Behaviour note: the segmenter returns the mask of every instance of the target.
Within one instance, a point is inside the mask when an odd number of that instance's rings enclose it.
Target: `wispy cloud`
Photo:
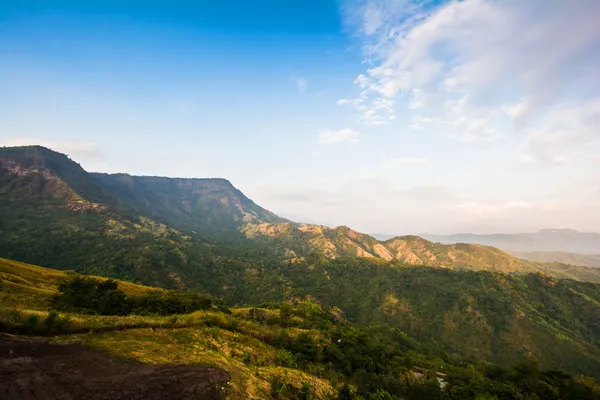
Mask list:
[[[403,166],[410,165],[429,164],[429,159],[422,157],[417,156],[415,157],[401,157],[385,158],[382,162],[382,166],[387,169],[392,169],[399,168]]]
[[[491,0],[470,0],[441,2],[398,0],[365,0],[345,9],[347,17],[361,39],[370,67],[354,80],[359,92],[357,98],[339,100],[338,104],[353,104],[360,113],[360,122],[379,124],[394,121],[397,106],[412,114],[413,121],[409,123],[413,128],[444,133],[459,140],[473,141],[494,139],[509,134],[516,134],[529,157],[536,162],[546,162],[550,159],[564,160],[564,155],[555,155],[559,146],[584,145],[592,139],[588,132],[598,126],[589,114],[590,98],[600,91],[600,82],[597,78],[597,67],[600,63],[600,3],[595,0],[561,1],[533,0],[525,2],[502,2]],[[567,105],[572,119],[570,128],[558,129],[540,125],[541,121]]]
[[[345,128],[338,130],[324,130],[320,131],[318,135],[318,139],[320,143],[330,145],[344,143],[355,143],[360,141],[360,134],[356,131],[350,128]]]
[[[554,207],[547,205],[538,204],[518,199],[511,199],[513,200],[489,202],[491,201],[469,201],[460,203],[456,205],[456,208],[468,214],[476,214],[493,215],[505,213],[509,213],[527,210],[532,210],[544,212],[547,211],[551,211]]]

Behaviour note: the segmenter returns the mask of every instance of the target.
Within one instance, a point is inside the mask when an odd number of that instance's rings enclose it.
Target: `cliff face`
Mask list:
[[[246,223],[282,222],[286,220],[257,205],[225,179],[192,179],[157,177],[145,177],[122,174],[92,174],[121,199],[150,217],[178,228],[189,230],[237,230]]]

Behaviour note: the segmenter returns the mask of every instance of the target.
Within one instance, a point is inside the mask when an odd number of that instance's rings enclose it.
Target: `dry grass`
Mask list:
[[[0,258],[0,306],[24,309],[44,310],[48,307],[47,302],[50,297],[57,292],[57,288],[61,282],[69,278],[74,273],[45,268],[5,259]],[[140,295],[152,291],[162,291],[162,289],[154,288],[123,281],[118,281],[120,289],[128,295]],[[101,280],[105,280],[108,278],[93,276],[95,278]]]
[[[329,398],[335,393],[329,382],[303,371],[284,367],[274,366],[277,349],[251,336],[214,327],[201,327],[183,328],[153,331],[149,329],[140,329],[105,333],[93,335],[76,335],[60,338],[59,342],[79,342],[96,349],[103,350],[121,359],[133,359],[150,364],[200,364],[220,367],[228,371],[232,376],[227,389],[227,397],[231,399],[259,399],[270,398],[270,383],[276,375],[281,381],[299,388],[304,381],[315,387],[315,393],[318,399]]]

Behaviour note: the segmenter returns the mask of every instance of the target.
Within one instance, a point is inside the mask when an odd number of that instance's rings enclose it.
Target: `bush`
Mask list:
[[[58,312],[53,310],[48,313],[46,318],[44,319],[43,324],[45,328],[45,333],[53,334],[63,332],[64,328],[68,321],[68,317],[63,317],[61,318]]]
[[[55,309],[62,311],[106,315],[127,315],[129,312],[129,306],[128,301],[124,293],[118,289],[118,282],[111,280],[103,280],[87,277],[75,276],[61,283],[58,288],[59,294],[55,295],[52,300],[52,304]]]
[[[225,309],[221,301],[211,296],[193,292],[173,291],[153,291],[137,297],[128,297],[118,287],[118,282],[111,280],[103,280],[87,277],[75,276],[59,284],[59,293],[52,298],[52,305],[56,310],[70,312],[90,314],[109,315],[150,314],[163,315],[187,314],[199,310],[213,309],[223,311],[230,311]]]
[[[295,355],[289,351],[283,349],[279,349],[277,352],[275,359],[275,364],[279,366],[291,368],[295,368],[297,364]]]

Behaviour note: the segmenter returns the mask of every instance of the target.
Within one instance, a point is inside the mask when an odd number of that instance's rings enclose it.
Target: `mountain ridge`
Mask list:
[[[223,178],[177,178],[154,176],[137,176],[126,174],[113,174],[93,173],[92,175],[96,178],[133,208],[152,218],[171,225],[179,229],[191,230],[195,231],[200,227],[207,229],[217,226],[221,229],[226,229],[234,230],[244,223],[255,222],[282,222],[286,220],[259,206],[245,195],[228,180]]]
[[[544,265],[516,258],[495,248],[464,244],[440,245],[416,236],[396,237],[383,242],[345,226],[330,228],[325,226],[291,222],[259,206],[223,178],[190,178],[140,177],[127,174],[89,173],[67,156],[39,146],[15,148],[0,148],[0,204],[0,229],[6,239],[0,241],[0,251],[17,260],[50,267],[58,265],[94,273],[112,273],[128,279],[140,279],[149,284],[196,285],[201,260],[207,257],[228,258],[230,253],[259,263],[266,259],[291,260],[319,252],[331,259],[342,257],[367,257],[411,265],[520,273],[542,271],[556,276],[600,280],[600,271]],[[89,255],[77,249],[83,242]]]
[[[483,235],[468,233],[463,233],[447,235],[419,234],[423,237],[433,241],[445,244],[460,243],[465,243],[482,244],[497,247],[510,252],[528,252],[555,251],[584,254],[600,254],[600,233],[586,232],[580,232],[570,229],[543,229],[536,232],[530,233],[506,234],[495,234]]]

